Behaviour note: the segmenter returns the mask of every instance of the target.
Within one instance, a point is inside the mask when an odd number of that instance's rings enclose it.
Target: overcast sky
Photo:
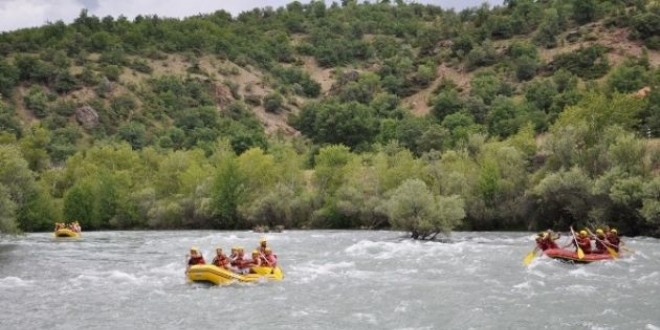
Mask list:
[[[184,17],[204,13],[209,13],[223,9],[235,15],[241,12],[258,7],[271,6],[277,8],[293,0],[0,0],[0,31],[9,31],[21,28],[39,26],[47,22],[53,22],[60,20],[69,23],[78,16],[82,8],[87,8],[91,14],[101,17],[109,15],[115,17],[123,15],[131,19],[138,15],[150,15],[154,14],[164,17]],[[461,9],[472,6],[477,6],[486,1],[492,3],[501,3],[501,0],[416,0],[415,2],[439,5],[443,7]],[[304,0],[299,2],[306,3],[310,0]]]

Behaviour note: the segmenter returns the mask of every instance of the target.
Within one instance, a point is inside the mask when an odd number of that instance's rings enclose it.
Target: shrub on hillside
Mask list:
[[[578,49],[569,53],[559,54],[554,57],[552,64],[554,70],[562,69],[562,68],[584,79],[596,79],[605,75],[608,71],[610,66],[607,57],[607,53],[608,49],[599,45],[595,45]]]
[[[276,92],[268,95],[264,97],[263,101],[264,109],[268,112],[274,112],[274,113],[278,112],[282,109],[284,101],[284,99],[281,94],[280,94]]]

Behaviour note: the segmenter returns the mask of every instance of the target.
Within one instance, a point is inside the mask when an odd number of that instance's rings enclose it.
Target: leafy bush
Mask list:
[[[153,72],[153,68],[148,64],[146,60],[136,59],[135,58],[130,65],[130,69],[131,68],[136,71],[139,72],[147,74],[151,74]]]
[[[627,93],[636,91],[647,85],[649,73],[648,69],[640,65],[629,63],[628,64],[617,67],[608,78],[607,83],[612,90],[622,93]]]
[[[38,86],[33,86],[28,90],[28,94],[23,98],[23,102],[24,102],[27,109],[31,110],[34,115],[38,118],[45,118],[48,114],[48,92],[44,89]]]
[[[70,116],[74,114],[76,110],[76,106],[75,102],[68,100],[64,100],[60,99],[50,106],[50,112],[66,117]]]
[[[564,69],[584,79],[596,79],[601,77],[607,73],[609,69],[609,64],[607,58],[607,48],[599,45],[596,45],[578,49],[570,53],[560,54],[555,56],[552,63],[555,70]]]
[[[264,109],[268,112],[278,112],[282,109],[284,101],[284,99],[281,94],[277,93],[272,93],[270,94],[265,96],[263,100]]]
[[[10,97],[13,92],[13,88],[18,84],[20,72],[18,68],[2,59],[0,59],[0,95],[3,95],[5,97]]]
[[[262,104],[262,100],[261,99],[258,95],[253,94],[249,94],[244,96],[244,102],[253,106],[259,106]]]
[[[105,75],[105,77],[111,81],[119,81],[119,78],[123,71],[124,70],[120,67],[116,65],[106,65],[101,68],[101,72]]]

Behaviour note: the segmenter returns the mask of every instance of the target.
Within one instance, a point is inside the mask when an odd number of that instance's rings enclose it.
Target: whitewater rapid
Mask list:
[[[521,261],[533,247],[533,233],[453,233],[450,243],[418,242],[403,238],[403,233],[386,231],[292,231],[266,235],[286,276],[282,282],[240,284],[218,287],[187,283],[184,274],[186,251],[193,245],[199,246],[207,261],[212,259],[214,247],[242,245],[248,250],[256,247],[260,234],[248,232],[184,231],[142,232],[85,232],[80,240],[53,239],[49,234],[29,234],[24,236],[0,238],[0,329],[202,329],[208,327],[230,329],[492,329],[660,329],[660,240],[648,238],[626,239],[627,246],[635,250],[635,255],[624,255],[620,260],[581,265],[566,264],[539,256],[526,268]]]

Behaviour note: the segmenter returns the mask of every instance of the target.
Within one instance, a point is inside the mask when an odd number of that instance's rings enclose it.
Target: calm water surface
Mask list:
[[[260,235],[249,232],[178,231],[171,232],[89,232],[81,239],[73,241],[54,239],[48,234],[30,234],[24,237],[0,237],[0,329],[270,329],[637,329],[660,330],[660,240],[646,238],[627,239],[628,246],[637,252],[620,260],[588,265],[568,265],[543,257],[537,259],[528,267],[523,267],[522,258],[533,248],[532,233],[454,233],[452,243],[415,242],[399,238],[403,234],[394,232],[330,231],[294,231],[267,235],[285,273],[284,281],[277,283],[238,284],[218,287],[187,283],[184,275],[185,255],[190,245],[199,245],[207,260],[211,260],[215,245],[255,247]]]

